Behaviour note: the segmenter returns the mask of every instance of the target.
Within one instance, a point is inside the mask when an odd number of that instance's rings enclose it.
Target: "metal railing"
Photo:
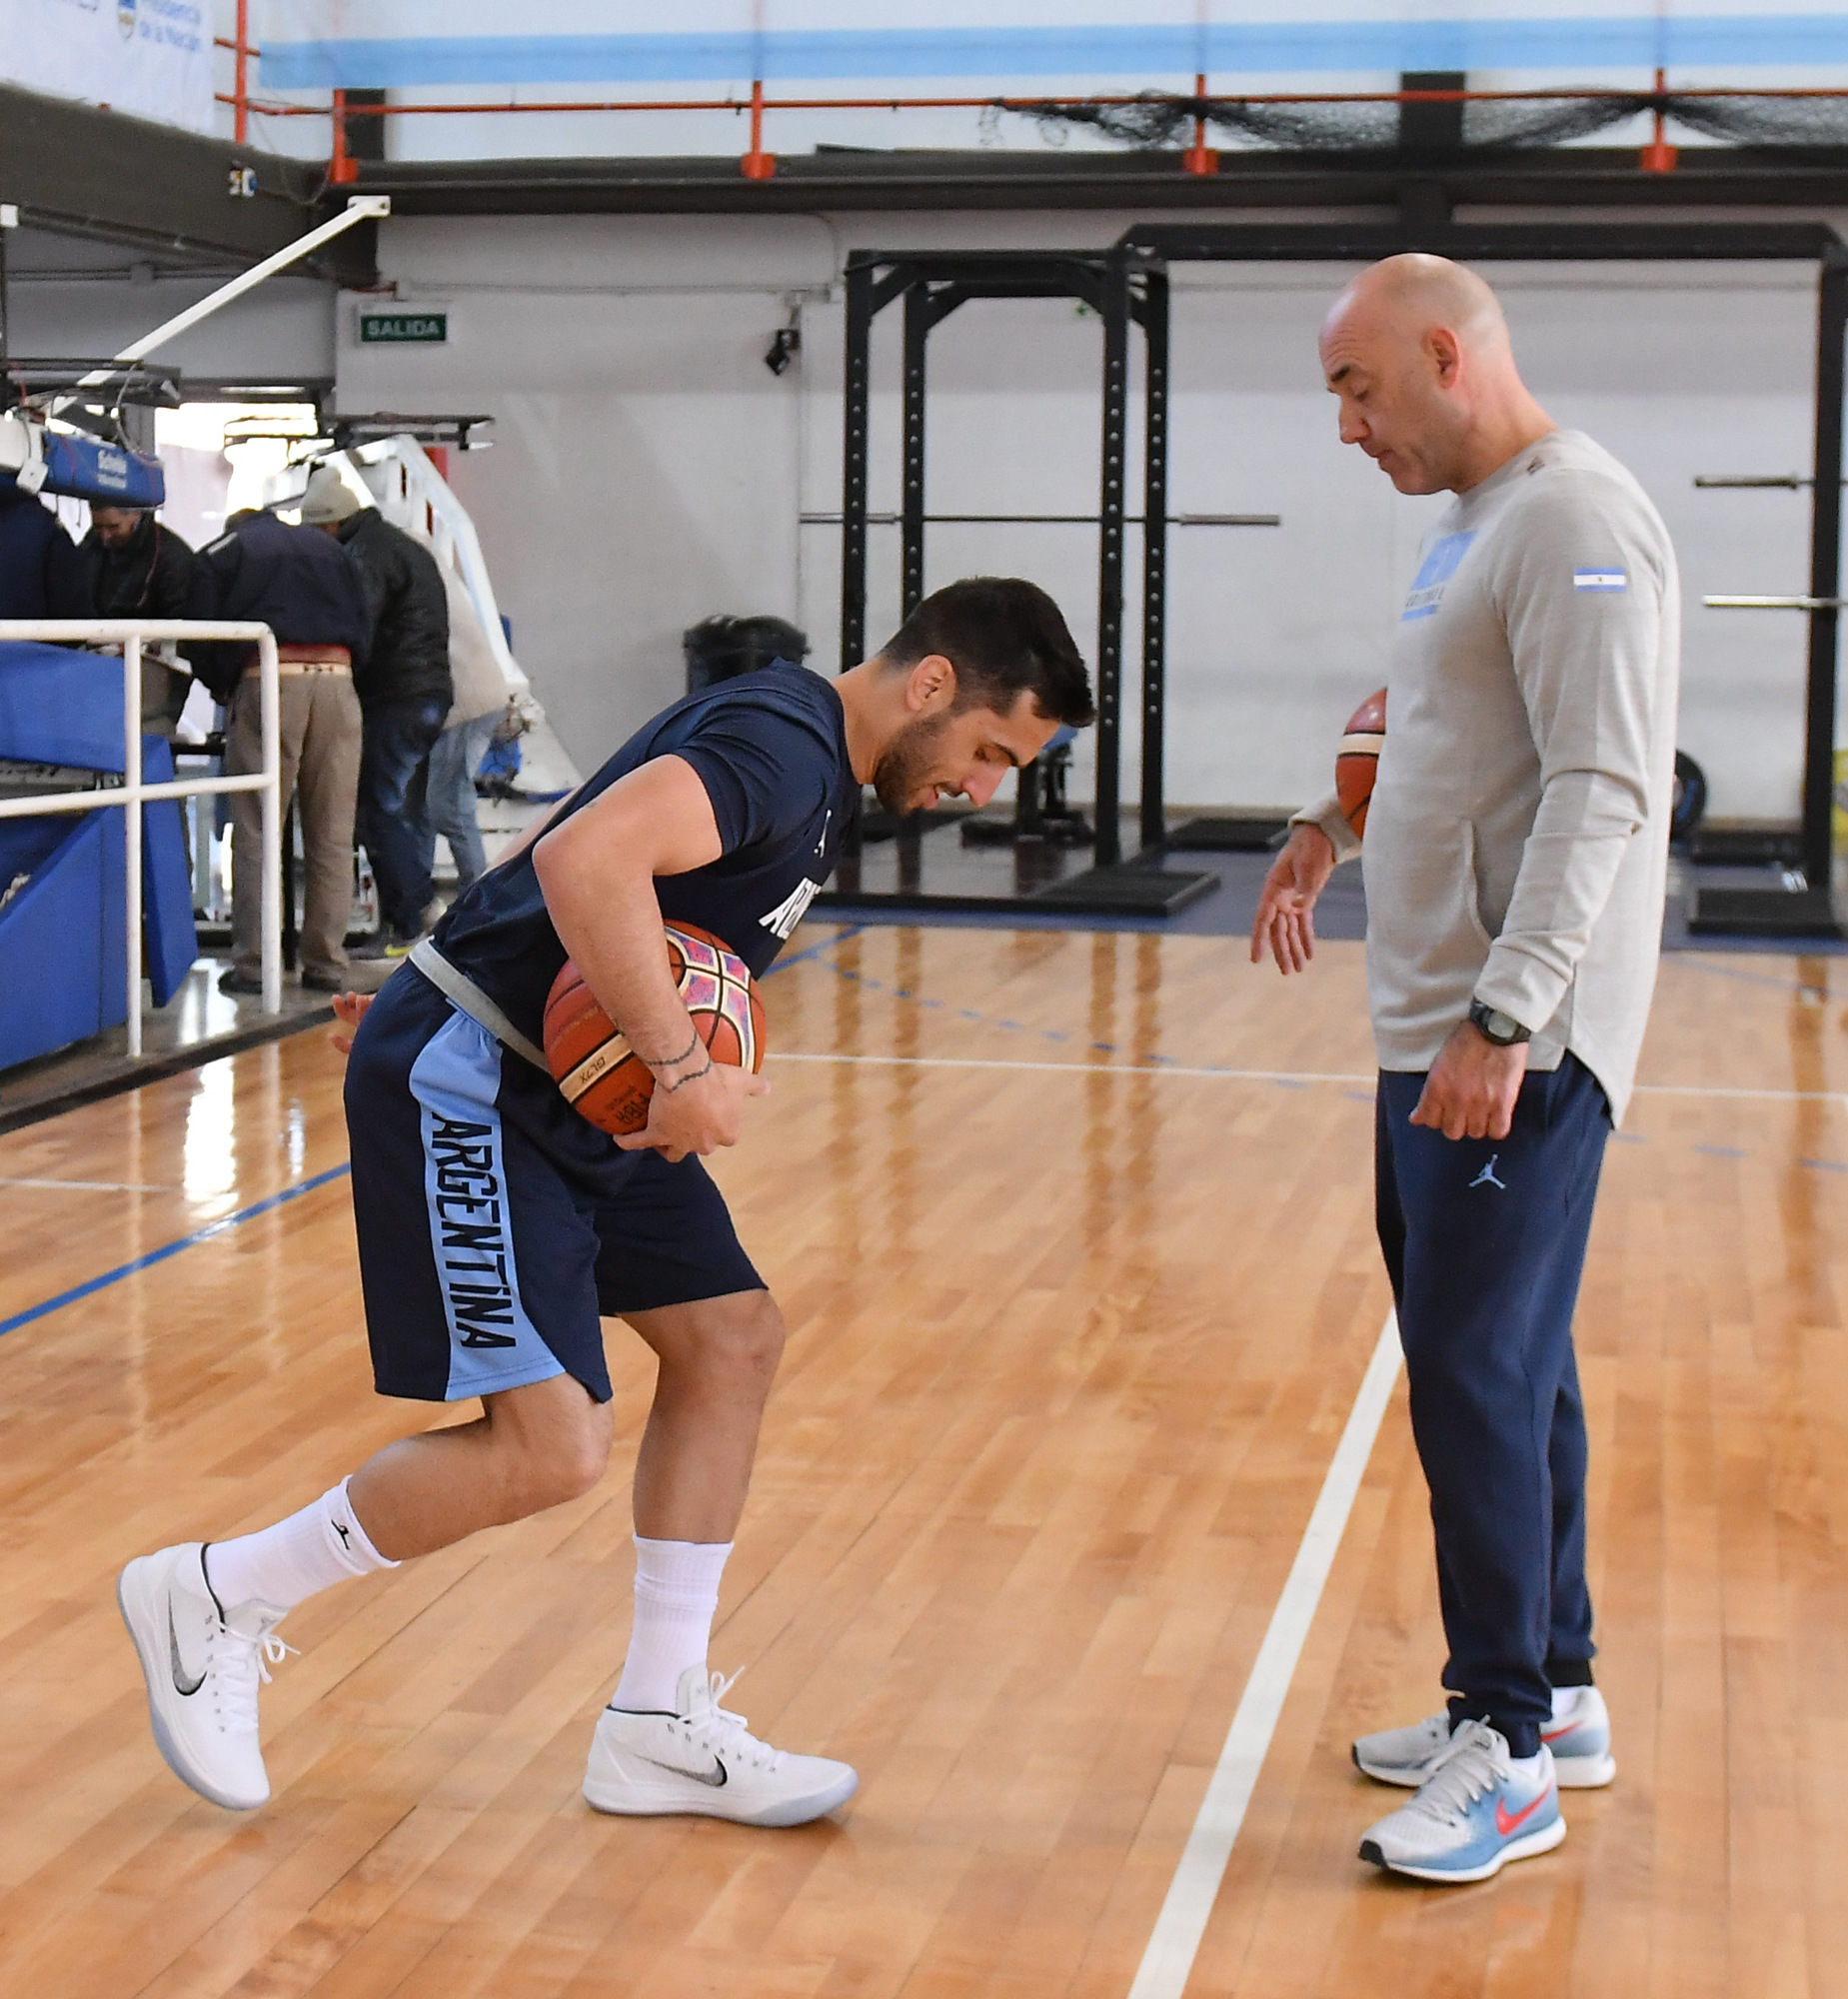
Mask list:
[[[235,33],[214,42],[234,55],[234,90],[215,93],[215,101],[233,107],[236,144],[247,143],[250,116],[331,119],[330,185],[346,185],[361,179],[362,163],[352,155],[348,121],[412,117],[673,112],[707,112],[749,117],[749,146],[738,162],[744,178],[761,181],[775,177],[778,157],[765,146],[765,116],[772,112],[968,109],[1033,114],[1061,107],[1141,107],[1153,101],[1196,107],[1191,144],[1179,156],[1183,173],[1206,177],[1219,171],[1219,153],[1208,144],[1209,76],[1196,73],[1194,96],[1150,91],[1069,96],[881,94],[876,96],[816,95],[770,96],[762,79],[753,79],[749,96],[508,101],[352,102],[345,88],[333,88],[327,104],[290,102],[251,96],[248,63],[262,52],[249,33],[248,0],[237,0]],[[1476,103],[1542,103],[1567,99],[1627,101],[1652,118],[1653,138],[1640,149],[1639,164],[1644,173],[1670,174],[1678,165],[1678,150],[1666,137],[1675,99],[1719,100],[1752,97],[1794,102],[1848,98],[1842,86],[1712,85],[1669,91],[1666,68],[1656,67],[1652,91],[1606,85],[1495,89],[1400,87],[1392,90],[1260,92],[1222,89],[1219,97],[1242,106],[1466,105]]]
[[[62,792],[0,801],[0,819],[83,813],[119,807],[125,812],[127,1053],[134,1058],[142,1054],[143,932],[142,927],[143,826],[141,808],[145,803],[251,791],[261,794],[261,957],[262,1010],[270,1015],[282,1011],[279,658],[276,639],[266,624],[177,620],[89,619],[85,620],[0,620],[0,640],[123,646],[124,783],[120,788]],[[256,773],[144,784],[142,758],[142,650],[144,642],[200,640],[256,643],[259,657],[262,769]]]

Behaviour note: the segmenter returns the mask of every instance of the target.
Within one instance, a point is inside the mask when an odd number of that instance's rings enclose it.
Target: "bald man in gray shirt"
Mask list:
[[[1369,1000],[1380,1065],[1376,1121],[1377,1218],[1406,1356],[1414,1434],[1430,1491],[1450,1695],[1447,1712],[1354,1743],[1359,1769],[1418,1794],[1364,1835],[1361,1857],[1429,1881],[1477,1881],[1564,1838],[1557,1789],[1605,1785],[1615,1774],[1608,1717],[1592,1678],[1592,1612],[1585,1580],[1585,1429],[1570,1330],[1605,1140],[1628,1100],[1655,978],[1665,886],[1679,645],[1676,561],[1661,519],[1631,474],[1586,436],[1560,431],[1521,383],[1498,302],[1480,278],[1440,257],[1402,256],[1372,267],[1344,291],[1322,327],[1321,358],[1346,441],[1364,449],[1402,492],[1457,495],[1425,545],[1390,653],[1386,736],[1365,828]],[[1251,946],[1290,974],[1313,954],[1312,907],[1334,866],[1362,850],[1332,796],[1303,811],[1264,886]]]

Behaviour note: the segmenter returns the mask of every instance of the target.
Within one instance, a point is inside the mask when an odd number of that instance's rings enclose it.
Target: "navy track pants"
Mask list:
[[[1443,1676],[1453,1719],[1486,1718],[1506,1736],[1514,1756],[1534,1754],[1551,1715],[1551,1687],[1590,1683],[1592,1612],[1585,1576],[1586,1433],[1572,1338],[1572,1321],[1610,1118],[1602,1087],[1570,1053],[1555,1071],[1526,1076],[1507,1139],[1454,1140],[1408,1121],[1426,1079],[1420,1073],[1381,1073],[1376,1108],[1376,1223],[1395,1299],[1408,1376],[1412,1429],[1430,1492],[1441,1608],[1450,1653]]]

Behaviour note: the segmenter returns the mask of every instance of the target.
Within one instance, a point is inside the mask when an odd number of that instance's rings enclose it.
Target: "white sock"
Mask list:
[[[632,1711],[677,1712],[679,1681],[689,1667],[705,1668],[711,1628],[718,1604],[721,1577],[733,1544],[653,1540],[638,1536],[634,1626],[621,1681],[611,1706]]]
[[[309,1505],[280,1522],[255,1533],[208,1545],[204,1561],[210,1585],[224,1612],[254,1599],[285,1610],[343,1579],[399,1565],[379,1554],[355,1516],[344,1480]]]

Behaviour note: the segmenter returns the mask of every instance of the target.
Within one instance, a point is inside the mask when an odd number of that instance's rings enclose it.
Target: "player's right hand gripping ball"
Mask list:
[[[568,960],[551,989],[544,1015],[544,1044],[549,1066],[567,1100],[593,1124],[614,1135],[629,1135],[646,1128],[656,1078],[598,1002],[573,963]],[[714,1060],[760,1072],[767,1042],[765,1009],[748,968],[721,939],[695,926],[677,923],[664,926],[671,968],[682,1000]]]
[[[1335,764],[1336,791],[1341,810],[1356,837],[1363,839],[1369,804],[1375,786],[1378,759],[1384,738],[1387,690],[1381,689],[1366,700],[1348,721],[1338,748]]]

